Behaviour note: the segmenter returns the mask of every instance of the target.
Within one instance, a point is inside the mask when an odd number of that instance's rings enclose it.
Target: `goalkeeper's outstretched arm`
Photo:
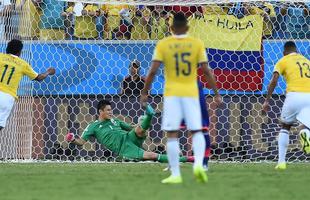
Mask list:
[[[81,138],[75,138],[74,134],[73,133],[69,133],[65,136],[67,137],[65,138],[67,142],[68,142],[81,146],[85,144],[86,142],[87,141]]]

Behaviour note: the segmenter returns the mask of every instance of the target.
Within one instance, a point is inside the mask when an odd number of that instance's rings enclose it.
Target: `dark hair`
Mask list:
[[[187,19],[185,15],[183,14],[185,13],[179,12],[175,14],[173,20],[173,26],[177,28],[179,28],[183,27],[187,25]]]
[[[129,66],[132,67],[140,69],[138,68],[140,68],[139,65],[135,64],[137,63],[133,63]]]
[[[14,39],[10,41],[9,41],[6,49],[6,53],[9,54],[17,55],[20,54],[23,48],[23,44],[21,40]]]
[[[131,62],[130,67],[131,67],[134,66],[132,67],[140,68],[140,62],[136,59],[135,59]]]
[[[296,45],[295,42],[291,41],[289,41],[285,43],[284,46],[284,50],[292,50],[296,49]]]
[[[97,110],[99,114],[99,110],[103,110],[107,105],[111,105],[110,101],[106,100],[102,100],[98,102],[97,109]]]

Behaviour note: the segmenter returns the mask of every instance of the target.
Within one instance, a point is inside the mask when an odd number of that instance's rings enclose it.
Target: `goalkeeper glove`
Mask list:
[[[66,141],[68,142],[72,142],[76,139],[75,138],[73,133],[68,133],[65,138]]]

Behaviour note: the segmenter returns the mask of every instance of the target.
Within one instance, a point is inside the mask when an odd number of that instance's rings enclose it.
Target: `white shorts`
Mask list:
[[[296,119],[301,123],[307,127],[309,130],[310,128],[310,106],[308,107],[303,108],[298,114],[297,113]]]
[[[0,125],[1,127],[5,127],[7,120],[10,114],[14,104],[15,100],[15,98],[9,94],[5,93],[0,91]]]
[[[297,116],[301,111],[303,108],[310,107],[310,93],[288,92],[290,93],[287,93],[285,101],[282,109],[281,116],[281,120],[284,124],[288,124],[289,125],[295,123],[297,120]]]
[[[175,131],[180,129],[180,125],[183,119],[184,119],[188,129],[193,131],[200,130],[202,129],[202,125],[201,112],[200,103],[198,97],[197,98],[189,97],[178,97],[170,96],[168,97],[164,97],[163,114],[162,129],[168,131]]]

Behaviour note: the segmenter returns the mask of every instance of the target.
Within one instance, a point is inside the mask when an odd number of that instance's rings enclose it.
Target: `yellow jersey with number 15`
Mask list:
[[[16,98],[17,98],[17,90],[22,77],[24,75],[28,76],[31,80],[35,79],[38,75],[27,62],[17,56],[9,54],[4,54],[0,53],[0,91],[7,93],[11,95]]]
[[[207,62],[206,54],[206,50],[202,41],[198,39],[184,35],[173,35],[165,38],[159,41],[156,46],[153,57],[153,61],[161,61],[164,65],[164,73],[165,79],[164,96],[192,97],[198,97],[197,72],[198,65],[201,63]]]
[[[300,54],[296,53],[292,53],[290,54],[285,56],[277,62],[276,66],[275,67],[274,72],[278,72],[279,74],[283,76],[287,84],[287,87],[286,92],[303,92],[307,93],[310,92],[310,62],[307,58]]]

